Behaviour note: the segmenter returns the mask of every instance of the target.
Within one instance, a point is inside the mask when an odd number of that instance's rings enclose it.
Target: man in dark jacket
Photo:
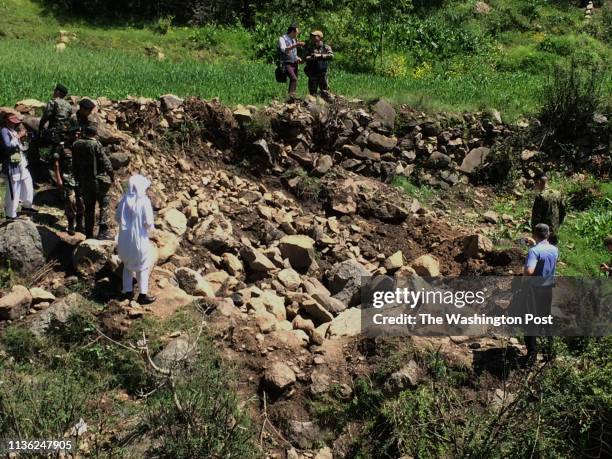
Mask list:
[[[76,141],[73,145],[73,167],[76,181],[82,195],[85,209],[85,228],[86,236],[89,240],[94,237],[95,216],[96,202],[99,207],[99,231],[98,240],[110,239],[109,228],[109,193],[114,177],[112,165],[101,144],[97,139],[97,125],[87,125],[83,130],[83,138]]]
[[[316,96],[320,89],[321,97],[327,100],[330,96],[327,74],[329,65],[329,61],[333,60],[333,52],[330,46],[323,43],[323,33],[320,31],[313,31],[310,35],[311,41],[306,50],[306,63],[305,72],[308,77],[308,86],[310,95]]]

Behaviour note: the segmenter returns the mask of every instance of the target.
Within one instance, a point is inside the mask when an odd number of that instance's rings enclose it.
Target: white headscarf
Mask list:
[[[153,225],[153,218],[150,201],[147,196],[146,192],[152,183],[144,176],[138,174],[130,177],[128,184],[128,190],[123,196],[118,208],[119,214],[117,220],[120,225],[122,230],[126,230],[133,223],[136,218],[141,218],[145,227],[149,227]]]

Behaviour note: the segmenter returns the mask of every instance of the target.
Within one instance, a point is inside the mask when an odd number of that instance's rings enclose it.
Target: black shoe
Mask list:
[[[132,301],[134,298],[134,293],[132,292],[122,292],[120,298],[121,301],[126,301],[124,300]]]
[[[146,295],[140,293],[136,301],[141,305],[147,305],[152,303],[156,301],[158,299],[154,296]]]
[[[98,235],[97,239],[103,241],[109,240],[113,240],[114,239],[111,235],[109,231],[100,231]]]
[[[83,217],[81,216],[82,217],[77,216],[76,219],[76,232],[83,234],[85,234],[85,231],[83,223]]]
[[[71,236],[75,235],[75,227],[74,220],[72,219],[68,219],[67,233]]]

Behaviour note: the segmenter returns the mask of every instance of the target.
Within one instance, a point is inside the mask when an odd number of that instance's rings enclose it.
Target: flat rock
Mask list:
[[[78,293],[72,293],[56,301],[47,308],[35,315],[28,328],[36,335],[41,336],[52,327],[60,327],[66,323],[71,314],[79,312],[86,300],[83,296]]]
[[[490,149],[486,147],[480,147],[472,150],[465,157],[461,165],[458,169],[462,172],[467,174],[471,174],[478,168],[485,164],[487,158],[490,152]]]
[[[374,150],[378,152],[383,153],[393,150],[397,144],[397,137],[389,137],[372,131],[368,137],[368,145]]]
[[[88,278],[95,278],[98,273],[107,266],[110,261],[116,245],[115,241],[102,241],[93,239],[89,239],[80,243],[73,255],[72,260],[74,268],[81,277]]]
[[[178,210],[174,208],[168,208],[160,211],[161,224],[161,228],[168,231],[172,232],[178,236],[182,236],[186,232],[187,226],[187,217],[183,213]]]
[[[273,362],[266,370],[264,374],[264,382],[272,389],[276,391],[283,391],[292,385],[296,382],[296,376],[293,370],[286,364],[282,362]]]
[[[205,280],[201,274],[187,267],[176,269],[175,275],[181,289],[191,295],[208,298],[215,298],[215,290],[211,284],[206,280]]]
[[[26,287],[19,285],[15,285],[9,292],[0,298],[0,320],[15,320],[25,315],[28,311],[32,302],[32,297],[29,291]]]
[[[350,337],[359,335],[361,332],[361,309],[357,308],[349,308],[341,313],[331,321],[328,332],[330,337]]]
[[[280,241],[280,250],[283,258],[288,258],[292,267],[296,269],[307,269],[311,265],[315,258],[314,245],[315,241],[310,237],[303,235],[284,236]]]

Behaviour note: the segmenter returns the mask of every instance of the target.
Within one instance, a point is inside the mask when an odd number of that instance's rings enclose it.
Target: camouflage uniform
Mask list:
[[[306,49],[306,65],[305,72],[308,77],[308,86],[310,95],[316,96],[320,89],[322,96],[327,97],[330,95],[327,74],[329,61],[333,59],[333,52],[330,46],[322,43],[321,46],[318,47],[313,44],[308,45]]]
[[[53,146],[57,147],[60,142],[68,142],[69,140],[70,121],[72,116],[73,110],[71,105],[66,99],[57,98],[48,102],[43,112],[42,120],[48,121],[48,125],[45,134],[46,139],[51,142]]]
[[[558,191],[549,189],[545,189],[537,194],[532,208],[531,227],[533,228],[540,223],[544,223],[549,226],[551,235],[549,239],[551,243],[556,245],[558,240],[558,233],[560,226],[563,222],[566,213],[562,197]]]
[[[109,228],[109,199],[110,183],[112,183],[113,173],[112,165],[98,139],[84,138],[76,141],[73,145],[73,162],[76,181],[83,197],[85,209],[85,229],[87,238],[93,238],[95,222],[95,207],[97,202],[99,208],[99,235],[106,234]]]
[[[83,201],[74,176],[72,156],[73,156],[71,149],[59,147],[54,155],[54,159],[59,162],[59,168],[63,184],[61,191],[63,200],[65,213],[69,222],[69,228],[72,228],[75,217],[77,218],[77,230],[82,231],[82,217],[84,213],[84,208]]]

